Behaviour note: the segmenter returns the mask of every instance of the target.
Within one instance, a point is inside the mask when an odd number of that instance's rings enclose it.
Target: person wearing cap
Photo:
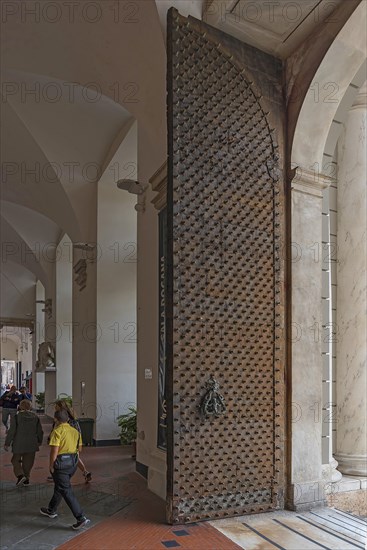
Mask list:
[[[42,443],[43,437],[43,432],[40,420],[36,414],[31,411],[32,405],[31,401],[27,400],[22,400],[19,405],[19,412],[11,418],[10,426],[5,441],[4,448],[7,452],[11,444],[13,455],[11,460],[14,473],[17,479],[16,486],[28,486],[31,472],[35,459],[35,455]]]
[[[87,525],[90,521],[84,514],[78,501],[75,496],[71,486],[71,479],[77,468],[79,458],[79,454],[82,445],[80,433],[68,423],[69,416],[66,410],[62,409],[54,412],[55,427],[51,432],[49,444],[50,446],[50,472],[54,481],[54,493],[47,507],[41,507],[40,513],[51,518],[57,518],[57,509],[63,498],[76,519],[76,523],[72,525],[73,530],[77,530]]]

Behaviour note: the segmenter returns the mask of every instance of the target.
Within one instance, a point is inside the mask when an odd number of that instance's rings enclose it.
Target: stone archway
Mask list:
[[[292,396],[293,412],[291,435],[292,445],[290,506],[296,510],[323,502],[324,494],[321,465],[322,461],[321,437],[322,433],[322,341],[325,337],[322,319],[322,267],[314,249],[322,243],[322,202],[323,190],[329,186],[333,179],[323,172],[323,155],[330,128],[341,100],[344,96],[350,83],[365,59],[366,51],[366,41],[364,33],[365,7],[363,2],[354,11],[329,48],[317,70],[301,107],[293,138],[290,161],[295,170],[291,186],[291,227],[292,255],[291,259],[292,305],[291,311],[293,332],[291,345],[292,377]]]

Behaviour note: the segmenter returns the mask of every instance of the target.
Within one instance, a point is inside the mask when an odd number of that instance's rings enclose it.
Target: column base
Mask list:
[[[307,511],[314,508],[327,506],[324,488],[324,481],[319,480],[312,482],[303,482],[291,484],[288,491],[288,497],[286,505],[287,509],[295,511]]]
[[[153,468],[149,466],[148,473],[148,489],[160,497],[161,499],[166,500],[166,473]]]
[[[342,478],[342,474],[341,472],[337,470],[338,466],[338,463],[333,457],[328,464],[326,464],[322,465],[322,474],[323,480],[327,483],[335,483],[339,482]]]
[[[346,475],[359,476],[363,477],[363,476],[367,477],[367,455],[357,455],[341,453],[336,453],[335,457],[338,462],[338,470]]]

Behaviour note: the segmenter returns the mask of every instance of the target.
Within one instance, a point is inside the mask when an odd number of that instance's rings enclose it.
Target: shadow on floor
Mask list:
[[[58,517],[53,519],[42,516],[39,512],[40,506],[47,506],[53,492],[53,482],[47,482],[49,453],[48,445],[44,444],[36,455],[36,460],[31,475],[31,484],[27,487],[15,487],[16,480],[10,461],[13,453],[4,451],[5,430],[2,426],[0,436],[1,490],[0,505],[1,517],[0,550],[8,550],[22,547],[25,550],[52,550],[69,540],[79,535],[81,531],[73,531],[70,526],[76,521],[66,505],[63,501],[58,510]],[[92,483],[85,484],[81,471],[77,471],[72,480],[73,489],[87,517],[91,519],[91,526],[95,526],[105,519],[131,505],[134,501],[137,490],[136,484],[130,477],[135,468],[135,463],[131,458],[131,449],[117,446],[100,448],[90,447],[83,449],[83,459],[93,475]],[[51,428],[51,422],[44,416],[40,416],[45,434],[44,439],[45,444]]]
[[[65,503],[61,504],[58,511],[58,517],[53,519],[40,515],[39,508],[46,505],[51,497],[53,490],[53,484],[35,484],[29,487],[16,488],[12,482],[1,482],[1,550],[20,548],[27,549],[51,550],[79,534],[71,529],[74,518]],[[91,520],[91,525],[95,525],[131,504],[132,500],[119,495],[119,485],[123,483],[123,478],[115,487],[116,492],[112,494],[100,489],[96,490],[91,486],[73,486],[74,491],[84,511]]]

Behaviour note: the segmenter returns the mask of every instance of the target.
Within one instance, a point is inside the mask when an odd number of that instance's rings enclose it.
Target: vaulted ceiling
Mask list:
[[[204,20],[208,23],[247,43],[275,56],[284,59],[293,53],[296,49],[314,30],[316,26],[326,21],[331,21],[335,10],[344,0],[335,0],[331,2],[327,0],[303,0],[299,2],[291,2],[287,0],[279,0],[275,1],[259,0],[255,2],[251,0],[208,0],[205,5]]]
[[[60,19],[55,25],[45,16],[36,21],[35,17],[9,14],[2,28],[2,99],[1,106],[2,124],[1,155],[3,166],[1,193],[2,248],[7,252],[2,257],[2,301],[1,316],[8,315],[13,303],[14,316],[25,317],[34,311],[34,288],[37,278],[48,288],[53,284],[55,263],[53,256],[57,244],[64,233],[68,234],[73,242],[96,241],[97,183],[119,146],[131,121],[137,118],[141,135],[151,142],[152,156],[157,148],[157,126],[164,124],[164,44],[155,3],[149,1],[136,19],[131,10],[131,2],[119,2],[119,14],[112,11],[117,2],[108,0],[102,4],[103,18],[91,25],[92,12],[83,11],[86,3],[80,2],[72,20],[66,4]],[[119,177],[111,171],[111,179]],[[157,97],[162,97],[160,109]]]
[[[274,1],[262,0],[156,0],[157,7],[163,32],[165,36],[167,10],[173,5],[182,15],[196,17],[244,42],[283,59],[292,54],[296,49],[314,30],[316,26],[324,22],[333,20],[333,12],[344,0],[303,0],[299,2],[291,2],[287,0],[280,0]]]
[[[81,9],[90,2],[78,2],[72,20],[64,2],[61,17],[55,24],[44,17],[38,22],[33,18],[9,16],[2,29],[2,125],[1,154],[3,165],[1,196],[2,245],[11,244],[7,251],[7,261],[2,263],[4,298],[8,306],[15,303],[17,316],[25,316],[34,305],[30,303],[31,290],[38,278],[47,287],[53,277],[54,262],[49,262],[46,256],[37,257],[37,249],[47,246],[48,254],[65,232],[74,241],[96,240],[96,188],[97,182],[121,143],[125,129],[134,118],[138,121],[139,138],[155,163],[162,155],[162,145],[165,141],[165,46],[164,41],[167,11],[172,5],[184,15],[192,15],[248,43],[284,59],[293,52],[318,24],[333,16],[332,12],[343,0],[305,0],[301,2],[230,0],[146,0],[140,2],[105,0],[101,3],[102,17],[92,24]],[[154,164],[150,176],[160,164]]]

